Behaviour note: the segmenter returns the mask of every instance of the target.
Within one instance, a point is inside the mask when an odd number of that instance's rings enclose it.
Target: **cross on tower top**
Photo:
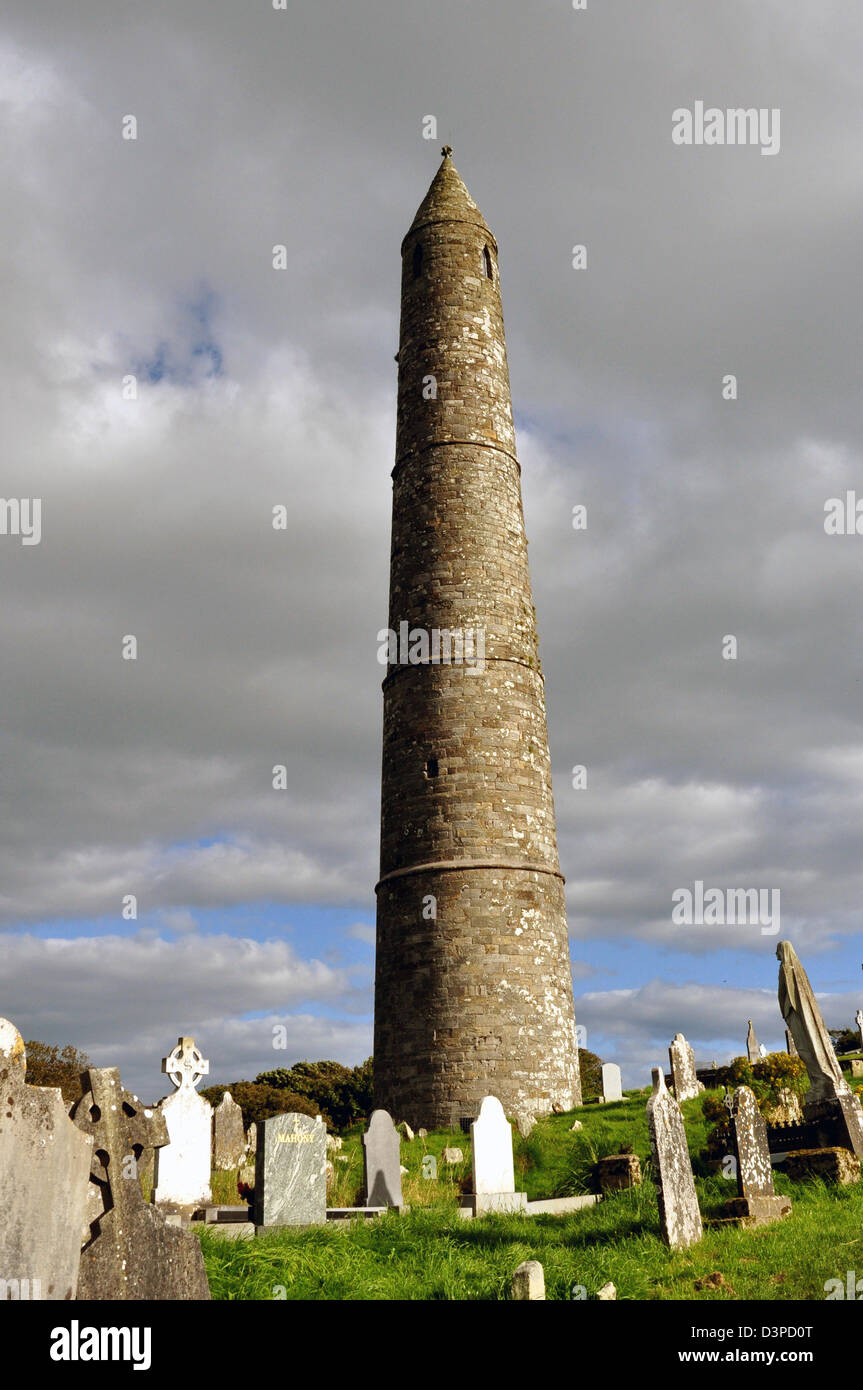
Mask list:
[[[202,1077],[209,1073],[209,1060],[203,1058],[201,1051],[196,1047],[194,1037],[180,1037],[176,1046],[162,1062],[162,1071],[166,1073],[178,1089],[194,1089]]]
[[[453,152],[453,148],[449,145],[444,145],[441,152],[444,157],[450,157]]]

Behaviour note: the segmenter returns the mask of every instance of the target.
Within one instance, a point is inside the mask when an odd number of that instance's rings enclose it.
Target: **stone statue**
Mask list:
[[[776,954],[780,962],[778,989],[779,1006],[800,1057],[803,1061],[810,1079],[810,1089],[806,1098],[807,1104],[850,1095],[850,1088],[843,1076],[807,974],[790,942],[778,942]]]

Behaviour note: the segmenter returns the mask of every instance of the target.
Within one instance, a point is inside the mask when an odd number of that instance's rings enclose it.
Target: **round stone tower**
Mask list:
[[[455,168],[449,148],[403,242],[397,435],[392,524],[388,666],[384,683],[381,874],[378,885],[374,1056],[375,1104],[416,1126],[449,1126],[477,1114],[482,1096],[496,1094],[509,1114],[522,1108],[545,1114],[556,1104],[568,1109],[581,1101],[563,882],[558,863],[543,685],[531,595],[500,293],[497,242]]]

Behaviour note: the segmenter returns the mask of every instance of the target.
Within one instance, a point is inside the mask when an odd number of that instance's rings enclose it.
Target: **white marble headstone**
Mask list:
[[[602,1068],[602,1086],[603,1098],[606,1102],[623,1100],[620,1067],[614,1063],[603,1063]]]
[[[473,1182],[473,1190],[476,1195],[514,1192],[515,1185],[511,1126],[500,1102],[495,1096],[487,1096],[482,1101],[479,1116],[471,1125]]]
[[[167,1125],[170,1143],[156,1150],[154,1174],[154,1199],[156,1203],[185,1208],[208,1205],[212,1202],[210,1185],[211,1161],[212,1107],[194,1088],[209,1070],[209,1062],[204,1059],[192,1038],[180,1037],[177,1045],[163,1062],[162,1067],[178,1089],[160,1103],[160,1108]]]

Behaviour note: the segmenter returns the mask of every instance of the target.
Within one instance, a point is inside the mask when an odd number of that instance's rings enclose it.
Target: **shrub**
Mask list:
[[[92,1065],[88,1056],[71,1045],[62,1048],[35,1040],[26,1042],[26,1083],[35,1086],[60,1088],[65,1104],[69,1107],[83,1095],[79,1076]]]
[[[322,1112],[320,1107],[306,1097],[284,1089],[254,1082],[241,1081],[226,1085],[218,1085],[206,1088],[200,1092],[211,1104],[218,1105],[226,1091],[230,1091],[233,1099],[242,1108],[244,1125],[248,1128],[251,1123],[258,1123],[279,1114],[294,1112],[313,1116],[321,1113],[325,1123],[331,1124],[329,1117]]]
[[[284,1089],[304,1097],[316,1106],[314,1113],[326,1114],[332,1127],[342,1131],[358,1118],[367,1117],[373,1106],[373,1058],[368,1058],[362,1065],[350,1068],[333,1061],[311,1062],[299,1062],[290,1068],[280,1068],[257,1075],[256,1082],[277,1089]]]

